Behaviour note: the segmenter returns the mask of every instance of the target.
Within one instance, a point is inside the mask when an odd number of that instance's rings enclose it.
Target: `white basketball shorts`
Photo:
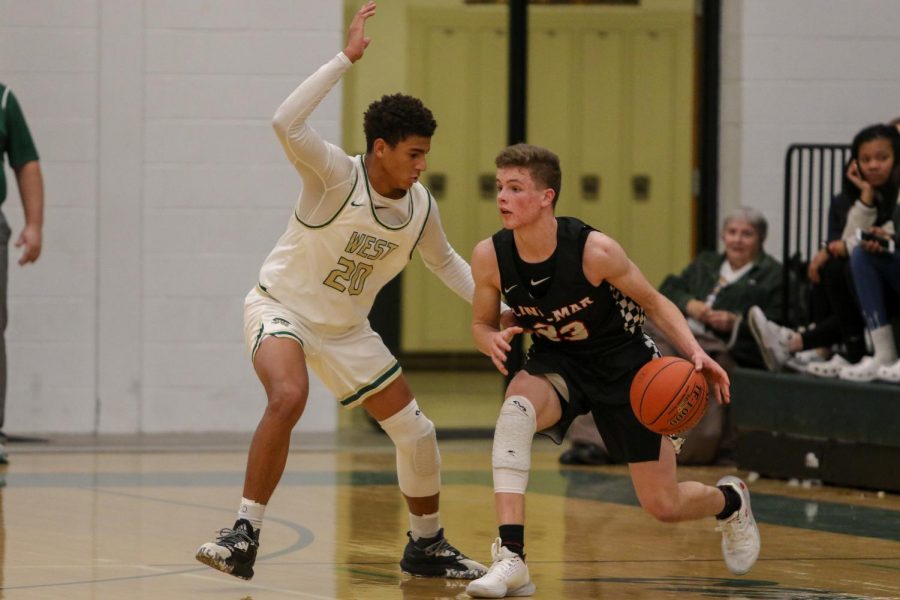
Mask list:
[[[402,373],[397,360],[384,344],[380,336],[370,328],[368,321],[350,329],[330,331],[306,322],[301,316],[256,287],[246,296],[244,306],[244,336],[253,363],[261,343],[269,336],[294,339],[303,347],[308,367],[313,369],[323,383],[345,407],[356,406],[374,394],[384,389]]]

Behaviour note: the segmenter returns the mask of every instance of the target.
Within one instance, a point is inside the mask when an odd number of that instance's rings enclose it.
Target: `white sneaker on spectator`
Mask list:
[[[880,366],[877,373],[877,379],[892,383],[900,383],[900,360],[899,360],[892,364]]]
[[[789,340],[794,332],[790,329],[779,325],[767,319],[762,310],[757,306],[752,306],[748,312],[748,325],[756,341],[768,370],[774,372],[781,371],[785,364],[791,356],[788,347]]]
[[[806,368],[807,373],[818,377],[829,378],[836,378],[841,370],[846,367],[851,366],[851,364],[839,354],[835,353],[829,360],[815,363],[810,363]]]
[[[823,362],[832,356],[830,349],[824,348],[813,348],[795,353],[793,357],[799,364],[807,365],[816,362]]]
[[[742,480],[733,476],[727,476],[720,479],[717,483],[717,487],[729,485],[741,496],[741,506],[728,518],[718,521],[717,530],[722,533],[722,551],[726,565],[730,572],[736,575],[742,575],[748,572],[756,562],[760,552],[761,543],[760,536],[750,505],[750,497],[748,488]]]
[[[877,377],[879,368],[881,365],[873,356],[864,356],[858,363],[847,366],[841,369],[838,374],[838,377],[843,380],[861,382],[868,382],[872,381]]]
[[[828,352],[826,348],[814,348],[795,353],[785,362],[785,368],[802,373],[807,371],[807,367],[812,363],[824,362],[829,357],[825,354]]]
[[[497,537],[492,546],[492,555],[493,563],[489,568],[487,574],[469,583],[466,589],[466,593],[473,598],[500,598],[517,596],[530,596],[534,594],[536,588],[531,581],[526,563],[522,558],[502,545],[501,539]]]

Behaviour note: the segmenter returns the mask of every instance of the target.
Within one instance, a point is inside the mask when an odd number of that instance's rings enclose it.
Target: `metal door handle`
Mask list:
[[[635,200],[639,200],[641,201],[649,199],[651,188],[651,176],[644,174],[639,174],[632,177],[632,189]]]
[[[589,174],[581,176],[581,189],[582,199],[588,201],[599,201],[601,185],[601,179],[599,175],[593,174]]]
[[[496,175],[493,173],[483,173],[478,176],[478,186],[480,198],[484,200],[493,200],[496,196]]]
[[[446,191],[447,178],[445,174],[441,173],[433,173],[427,175],[427,181],[426,186],[431,192],[433,196],[436,200],[440,200],[444,195]]]

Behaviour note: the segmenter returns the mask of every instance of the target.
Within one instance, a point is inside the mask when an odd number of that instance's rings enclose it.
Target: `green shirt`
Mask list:
[[[780,318],[782,307],[782,264],[766,253],[761,251],[757,256],[751,269],[739,279],[724,287],[718,292],[712,306],[716,310],[724,310],[743,316],[751,306],[758,305],[770,319]],[[679,275],[668,275],[658,290],[668,298],[685,314],[688,302],[692,299],[705,300],[718,282],[721,264],[726,260],[724,253],[703,250]],[[756,344],[743,319],[735,343],[729,352],[740,366],[763,366]],[[730,334],[714,331],[714,335],[728,342]]]
[[[22,111],[15,96],[8,87],[0,82],[0,204],[6,199],[7,186],[4,169],[2,167],[3,156],[8,156],[9,164],[14,170],[29,162],[39,158]]]

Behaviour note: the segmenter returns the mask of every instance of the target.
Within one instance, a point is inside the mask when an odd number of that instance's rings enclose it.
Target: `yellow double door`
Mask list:
[[[564,180],[556,213],[580,218],[617,239],[654,286],[668,273],[681,269],[690,259],[692,239],[693,59],[693,13],[687,12],[640,13],[530,8],[528,51],[527,142],[552,148],[560,156]],[[424,180],[438,199],[441,218],[453,246],[469,261],[473,246],[501,227],[495,204],[493,157],[506,145],[508,61],[507,8],[501,7],[475,9],[409,8],[410,90],[431,108],[439,123]],[[404,274],[401,347],[407,352],[471,352],[470,306],[455,296],[416,259]]]

